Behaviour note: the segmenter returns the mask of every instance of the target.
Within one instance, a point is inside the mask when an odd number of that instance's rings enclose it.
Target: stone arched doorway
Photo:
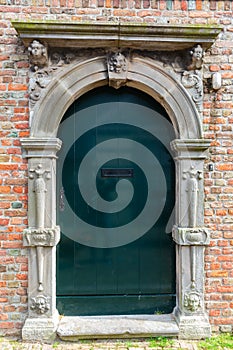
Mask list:
[[[205,156],[204,151],[209,147],[209,142],[203,139],[200,118],[202,91],[200,67],[195,66],[194,60],[186,66],[187,60],[165,52],[163,54],[156,52],[156,41],[162,50],[173,50],[173,43],[177,44],[182,54],[187,54],[187,50],[198,41],[207,46],[212,42],[217,33],[217,29],[209,28],[201,31],[193,29],[191,40],[183,29],[177,32],[177,28],[166,28],[169,44],[156,32],[162,28],[150,28],[150,33],[147,37],[147,28],[134,28],[134,34],[123,24],[122,29],[128,35],[123,38],[117,37],[117,43],[121,50],[115,48],[113,39],[108,36],[109,27],[101,28],[101,33],[106,31],[106,38],[100,45],[103,49],[79,51],[80,46],[75,45],[75,51],[70,53],[63,39],[55,43],[49,33],[51,25],[46,25],[39,36],[51,45],[51,55],[47,51],[47,45],[39,44],[43,49],[43,60],[32,59],[31,100],[31,128],[30,137],[21,140],[29,165],[29,226],[24,235],[24,245],[29,247],[29,286],[28,290],[29,306],[29,314],[23,329],[23,339],[49,340],[56,335],[59,319],[56,307],[56,246],[59,240],[60,234],[56,221],[56,164],[57,152],[61,147],[61,142],[57,137],[57,130],[64,114],[70,105],[86,92],[101,86],[108,85],[118,88],[122,86],[132,87],[147,93],[164,107],[172,122],[176,135],[171,145],[176,163],[176,190],[175,223],[173,230],[173,238],[176,244],[176,306],[172,315],[166,321],[166,328],[171,323],[176,324],[175,334],[183,338],[202,338],[210,335],[210,326],[204,308],[204,246],[208,244],[209,236],[203,225],[203,167]],[[150,48],[149,52],[137,51],[144,46],[137,36],[138,31],[144,35],[144,40]],[[151,336],[158,334],[158,325],[156,319],[152,319],[152,328],[149,333],[142,334]],[[26,46],[36,35],[30,36],[26,30],[23,34]],[[85,34],[85,42],[94,47],[93,38]],[[65,46],[65,54],[54,51]],[[76,29],[72,28],[75,33],[70,43],[75,44]],[[25,27],[15,23],[17,29],[24,31]],[[176,33],[184,35],[182,40],[176,38]],[[99,29],[93,25],[93,35]],[[120,334],[125,336],[126,326]],[[136,327],[132,335],[138,335]],[[132,48],[129,53],[127,45]],[[38,45],[38,41],[30,45]],[[163,328],[162,334],[167,335]],[[108,332],[102,336],[108,336]]]

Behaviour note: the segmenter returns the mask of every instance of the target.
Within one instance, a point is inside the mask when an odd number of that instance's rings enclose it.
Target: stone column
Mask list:
[[[203,178],[203,172],[204,160],[206,156],[205,152],[211,143],[207,140],[199,139],[197,140],[174,140],[171,145],[176,154],[176,173],[177,179],[176,196],[177,200],[176,205],[176,222],[173,228],[173,238],[176,243],[177,283],[177,304],[174,313],[179,326],[179,337],[183,339],[199,339],[208,337],[212,334],[209,322],[204,309],[204,246],[209,244],[209,232],[204,226],[204,201]]]
[[[44,138],[30,138],[21,140],[22,146],[26,150],[28,161],[28,228],[24,232],[24,246],[28,247],[29,251],[28,292],[28,315],[22,331],[22,338],[25,340],[52,340],[56,335],[56,331],[58,324],[58,313],[56,309],[56,282],[55,278],[56,264],[56,246],[60,238],[60,231],[58,226],[56,226],[56,152],[61,148],[61,140],[54,138],[50,139]]]

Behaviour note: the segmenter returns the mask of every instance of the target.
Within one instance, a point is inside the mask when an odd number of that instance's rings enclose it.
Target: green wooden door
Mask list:
[[[146,94],[130,88],[113,89],[108,87],[103,87],[91,91],[73,103],[65,115],[59,129],[58,136],[64,143],[59,154],[57,174],[57,212],[58,222],[61,227],[62,235],[57,251],[57,307],[60,313],[67,315],[151,314],[159,312],[170,313],[175,305],[175,260],[174,245],[171,237],[172,213],[174,206],[174,164],[169,149],[170,141],[175,138],[173,129],[163,108]]]

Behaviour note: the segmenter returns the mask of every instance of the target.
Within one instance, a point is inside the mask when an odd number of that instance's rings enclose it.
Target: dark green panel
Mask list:
[[[138,296],[133,295],[131,296],[93,296],[92,298],[84,296],[76,297],[57,297],[57,305],[59,312],[63,315],[77,316],[75,315],[85,316],[90,315],[94,316],[99,315],[122,315],[145,314],[150,314],[171,313],[174,307],[175,301],[175,295],[144,295]]]
[[[62,140],[64,145],[70,145],[61,150],[58,162],[58,200],[60,195],[60,189],[63,187],[67,201],[64,210],[57,209],[58,222],[62,230],[62,238],[57,251],[57,291],[58,309],[62,314],[71,315],[122,314],[165,312],[171,312],[175,304],[175,255],[171,232],[167,232],[167,223],[174,206],[174,163],[168,149],[170,142],[175,136],[171,127],[166,128],[168,118],[162,107],[147,95],[130,88],[123,88],[116,90],[107,87],[94,90],[82,97],[71,106],[64,117],[58,135]],[[131,159],[131,156],[142,159],[154,182],[152,195],[157,207],[161,205],[162,211],[152,227],[141,237],[128,244],[113,248],[96,248],[79,243],[79,233],[84,231],[87,242],[93,242],[91,231],[86,230],[86,224],[105,229],[110,238],[112,229],[116,229],[117,235],[122,235],[122,227],[136,220],[145,207],[150,189],[148,181],[143,169]],[[134,190],[131,201],[122,210],[108,213],[101,209],[101,203],[97,196],[110,203],[118,198],[117,187],[121,180],[121,176],[106,177],[100,169],[111,169],[117,174],[117,169],[130,169],[133,175],[127,178]],[[106,154],[106,159],[96,173],[94,178],[98,196],[87,186],[87,191],[92,204],[88,204],[80,189],[93,175],[95,164],[99,164]],[[134,144],[129,143],[125,151],[126,157],[121,156],[121,141],[126,139],[138,143],[150,152],[148,156],[140,150],[134,151]],[[92,164],[80,183],[79,174],[87,155],[93,152],[91,160]],[[166,184],[166,195],[163,199],[161,174],[163,174]],[[114,141],[114,147],[109,144],[103,156],[102,145],[110,140]],[[140,119],[145,116],[146,124],[134,125],[134,120]],[[151,162],[150,153],[157,159],[159,170]],[[128,198],[127,185],[119,198]],[[130,227],[132,235],[137,229],[137,225]],[[165,128],[158,122],[163,117]],[[160,134],[166,138],[166,142],[161,141]],[[150,217],[155,216],[152,210]],[[111,159],[107,160],[108,152]],[[76,220],[78,216],[81,222]]]

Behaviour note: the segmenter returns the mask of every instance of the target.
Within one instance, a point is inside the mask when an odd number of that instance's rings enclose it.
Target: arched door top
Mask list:
[[[31,128],[31,137],[36,138],[55,138],[61,120],[66,110],[78,97],[96,87],[108,84],[108,73],[106,57],[104,55],[99,57],[88,59],[78,64],[70,65],[64,70],[57,74],[53,80],[44,91],[42,98],[38,102],[34,110]],[[147,93],[164,106],[171,120],[176,131],[176,137],[183,140],[192,139],[202,139],[202,130],[198,112],[190,96],[183,86],[167,71],[152,59],[140,57],[133,57],[129,64],[125,85],[130,86]]]

